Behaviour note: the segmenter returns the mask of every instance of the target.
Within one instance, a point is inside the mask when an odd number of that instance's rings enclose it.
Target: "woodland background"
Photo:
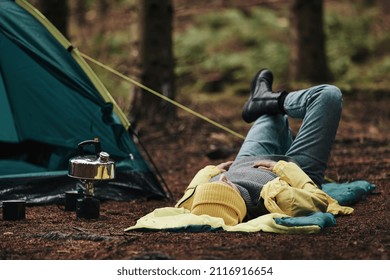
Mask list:
[[[316,0],[312,1],[260,0],[241,1],[230,0],[195,1],[177,0],[32,0],[37,6],[65,35],[81,51],[158,92],[172,99],[190,98],[197,99],[202,92],[212,96],[216,93],[233,94],[245,93],[254,73],[260,68],[269,67],[277,78],[277,87],[296,88],[322,82],[335,83],[346,92],[366,91],[368,95],[375,91],[385,94],[388,87],[388,74],[390,67],[390,2],[385,0]],[[95,69],[133,121],[160,122],[175,115],[176,109],[153,95],[114,77],[104,69]]]
[[[64,32],[68,38],[81,52],[171,98],[199,113],[243,135],[251,128],[241,120],[241,108],[248,97],[249,83],[259,68],[268,67],[275,73],[274,89],[295,89],[321,82],[333,83],[342,89],[344,101],[342,118],[328,167],[327,177],[339,182],[345,182],[364,179],[377,186],[375,192],[353,206],[355,211],[352,215],[337,217],[337,224],[313,235],[258,233],[226,233],[123,232],[125,228],[135,224],[138,219],[156,208],[170,206],[179,198],[196,172],[207,164],[215,164],[232,159],[243,140],[167,102],[104,69],[88,61],[128,116],[172,194],[172,200],[153,200],[143,199],[126,202],[105,202],[101,204],[101,218],[93,221],[76,220],[74,213],[64,212],[55,205],[30,207],[25,220],[16,222],[0,221],[0,259],[126,259],[203,259],[336,260],[390,260],[390,253],[390,188],[390,107],[389,103],[390,41],[390,0],[328,0],[320,1],[254,0],[240,1],[232,0],[184,1],[148,0],[140,1],[122,0],[88,1],[40,0],[41,10],[60,27],[56,20],[65,21]],[[300,122],[291,121],[292,129],[296,131]],[[326,267],[327,275],[333,275],[330,267]],[[51,10],[60,10],[51,17]]]

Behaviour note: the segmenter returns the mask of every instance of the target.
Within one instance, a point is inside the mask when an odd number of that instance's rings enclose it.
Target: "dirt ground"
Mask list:
[[[101,204],[100,220],[77,220],[74,212],[65,212],[55,205],[27,207],[26,212],[26,219],[21,221],[0,221],[0,259],[34,259],[38,260],[85,259],[95,260],[106,259],[235,259],[302,260],[321,259],[389,260],[390,254],[390,225],[389,210],[390,188],[390,148],[389,99],[376,97],[370,99],[358,98],[346,94],[344,98],[344,107],[342,119],[327,173],[329,177],[341,182],[363,179],[377,185],[376,192],[354,206],[355,212],[349,216],[337,217],[337,224],[313,235],[285,235],[260,232],[254,233],[230,233],[224,232],[202,233],[140,232],[123,232],[125,228],[134,224],[137,219],[158,207],[173,206],[173,201],[157,200],[139,200],[127,202],[105,202]],[[205,165],[225,161],[234,157],[234,151],[239,147],[241,140],[235,136],[231,136],[221,130],[183,112],[178,112],[179,120],[165,128],[153,127],[141,129],[140,134],[173,195],[174,201],[181,197],[184,189],[194,174]],[[219,104],[186,104],[194,109],[209,116],[218,121],[243,134],[250,128],[240,120],[241,106],[235,102]],[[214,152],[216,147],[223,147],[218,154]],[[296,129],[299,124],[293,122],[292,126]]]

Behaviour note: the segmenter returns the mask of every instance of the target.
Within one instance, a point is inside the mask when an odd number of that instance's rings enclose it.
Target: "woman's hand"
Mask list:
[[[273,171],[273,169],[275,165],[277,162],[269,160],[262,160],[254,162],[253,167],[255,168],[259,168],[271,171]]]
[[[216,166],[218,168],[222,171],[223,171],[223,172],[228,170],[231,165],[232,165],[233,161],[229,161],[227,162],[221,163]]]

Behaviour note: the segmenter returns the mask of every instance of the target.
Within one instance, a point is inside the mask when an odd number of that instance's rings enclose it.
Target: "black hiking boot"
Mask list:
[[[250,96],[248,100],[245,104],[242,113],[242,117],[246,123],[250,123],[254,121],[259,117],[266,114],[276,115],[277,114],[285,114],[284,107],[283,109],[284,100],[287,94],[287,91],[278,92],[276,93],[272,92],[273,75],[271,71],[267,69],[261,69],[255,76],[252,82]]]

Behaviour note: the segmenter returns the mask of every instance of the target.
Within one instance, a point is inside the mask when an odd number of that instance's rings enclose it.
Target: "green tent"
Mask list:
[[[101,183],[101,187],[97,186],[97,194],[108,199],[125,200],[137,195],[157,197],[165,197],[166,193],[133,141],[129,133],[130,125],[127,119],[107,90],[78,52],[43,15],[24,0],[0,0],[0,201],[12,198],[24,198],[34,202],[44,202],[53,201],[64,191],[74,186],[74,179],[68,178],[67,173],[69,159],[77,155],[77,145],[82,141],[99,138],[103,152],[107,152],[116,163],[117,179]]]

